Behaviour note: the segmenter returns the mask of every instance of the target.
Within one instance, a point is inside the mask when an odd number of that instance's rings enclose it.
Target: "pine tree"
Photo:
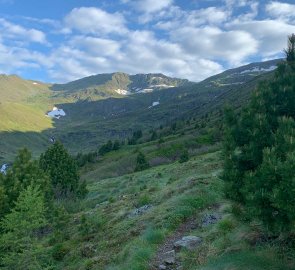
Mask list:
[[[187,149],[184,149],[181,154],[179,160],[180,163],[183,163],[188,161],[189,159],[189,154]]]
[[[158,135],[156,131],[155,130],[152,132],[151,139],[149,140],[153,141],[157,139],[158,137]]]
[[[1,176],[0,183],[1,188],[0,195],[0,217],[7,213],[14,207],[14,203],[18,197],[21,191],[25,189],[30,185],[36,185],[40,186],[43,193],[48,204],[52,199],[52,190],[49,177],[39,166],[38,162],[33,160],[30,152],[26,148],[21,150],[20,150],[12,166],[5,176]]]
[[[141,152],[140,151],[137,157],[136,164],[135,172],[136,171],[141,171],[149,168],[150,166],[146,159],[145,155]]]
[[[243,205],[248,217],[260,220],[268,231],[277,234],[283,231],[289,231],[293,226],[295,218],[295,195],[294,191],[295,181],[294,177],[295,173],[294,159],[295,147],[295,73],[292,57],[294,51],[293,34],[289,39],[287,61],[279,65],[272,80],[261,83],[254,92],[248,106],[244,108],[238,117],[231,112],[225,112],[224,141],[224,170],[222,178],[225,182],[225,190],[227,197]]]
[[[114,142],[112,150],[114,150],[115,151],[120,149],[120,142],[118,140],[114,140],[116,141]]]
[[[47,223],[45,216],[45,207],[44,198],[38,186],[29,185],[28,187],[21,192],[11,213],[7,214],[2,221],[0,225],[3,233],[0,237],[0,243],[1,269],[29,270],[34,269],[42,269],[44,268],[40,265],[38,253],[40,251],[37,242],[37,234],[38,230],[45,226]]]
[[[288,37],[288,45],[287,49],[284,50],[285,52],[287,62],[292,63],[294,63],[295,61],[295,34],[293,34]]]
[[[45,153],[41,155],[40,160],[40,165],[43,170],[49,174],[53,188],[54,192],[56,198],[62,198],[72,196],[76,196],[79,191],[79,179],[80,179],[77,165],[75,161],[60,142],[56,142],[50,147],[49,147]]]

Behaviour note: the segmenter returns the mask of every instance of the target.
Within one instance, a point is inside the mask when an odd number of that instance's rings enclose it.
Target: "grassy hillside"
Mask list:
[[[38,82],[23,80],[16,76],[8,76],[2,75],[0,82],[0,93],[1,97],[0,108],[1,113],[0,126],[0,133],[1,155],[6,162],[12,162],[11,158],[16,152],[19,147],[26,146],[32,150],[35,156],[46,148],[49,144],[49,138],[53,136],[62,141],[72,153],[92,151],[108,139],[125,139],[131,135],[134,130],[141,129],[146,130],[159,127],[161,125],[170,125],[177,120],[182,119],[194,118],[196,122],[201,122],[204,117],[208,117],[218,119],[220,112],[227,102],[237,107],[247,102],[251,92],[261,80],[271,77],[273,72],[260,71],[274,66],[277,60],[262,63],[257,63],[227,71],[196,84],[189,83],[185,80],[180,80],[167,77],[161,74],[147,74],[129,75],[122,73],[96,75],[63,85],[56,85],[52,86]],[[132,90],[135,86],[143,88],[162,84],[179,85],[176,87],[163,89],[159,86],[156,91],[149,93],[140,93],[125,96],[114,92],[114,89],[123,88],[127,85]],[[59,119],[50,120],[44,115],[55,105],[66,112],[66,116]],[[236,85],[243,77],[243,84]],[[155,102],[159,102],[157,106],[152,106]],[[102,88],[95,84],[101,84]]]
[[[184,249],[176,252],[176,264],[167,270],[180,265],[185,270],[210,269],[226,270],[231,269],[251,269],[255,270],[294,269],[295,259],[292,250],[282,249],[285,239],[276,239],[266,242],[258,224],[250,224],[233,217],[231,204],[223,197],[223,183],[219,178],[222,167],[222,157],[218,144],[209,144],[204,141],[203,136],[195,131],[188,125],[174,133],[164,138],[162,144],[157,141],[131,146],[125,146],[120,149],[107,154],[94,163],[89,164],[81,169],[81,177],[87,181],[89,192],[87,198],[81,201],[68,201],[60,202],[69,213],[60,220],[62,226],[62,234],[45,234],[41,239],[44,249],[41,258],[44,266],[54,269],[88,270],[95,269],[122,270],[126,269],[139,270],[158,269],[159,263],[167,246],[169,247],[171,240],[175,241],[186,235],[201,237],[202,241],[198,247],[191,251]],[[139,150],[145,154],[152,167],[142,172],[133,172],[135,165],[135,158]],[[185,146],[190,152],[190,161],[180,164],[174,154]],[[209,215],[217,215],[221,218],[211,225],[204,222]]]
[[[220,110],[226,101],[245,102],[253,88],[260,80],[272,74],[256,77],[239,89],[231,88],[216,88],[199,95],[195,94],[188,89],[179,97],[180,89],[171,89],[169,102],[149,109],[143,109],[149,103],[148,98],[154,99],[157,92],[147,95],[139,95],[135,98],[123,99],[127,106],[131,103],[137,108],[121,115],[111,115],[110,108],[123,105],[114,98],[100,103],[80,102],[75,104],[76,110],[72,104],[63,104],[69,118],[62,118],[54,123],[54,127],[44,132],[2,132],[0,142],[1,156],[12,158],[11,144],[18,148],[21,144],[30,145],[37,155],[50,144],[48,137],[51,133],[62,139],[74,149],[78,150],[97,149],[100,136],[105,136],[104,139],[118,136],[118,132],[125,132],[130,135],[132,128],[144,128],[143,136],[136,145],[124,145],[119,149],[98,157],[81,168],[81,178],[87,182],[89,193],[84,200],[68,200],[56,202],[64,210],[56,216],[55,227],[50,226],[40,235],[37,250],[42,269],[85,270],[104,269],[111,270],[156,270],[163,261],[163,255],[173,247],[174,242],[185,236],[201,237],[201,243],[193,250],[180,249],[175,251],[174,264],[165,269],[209,270],[214,269],[290,270],[295,268],[294,240],[283,235],[278,238],[270,238],[262,232],[261,224],[237,218],[237,210],[223,196],[223,183],[219,177],[222,171],[223,159],[220,149]],[[139,151],[144,153],[151,167],[145,171],[134,172]],[[161,116],[168,124],[156,129],[158,138],[151,140],[152,133],[148,129],[155,122],[160,123]],[[187,162],[179,163],[180,155],[187,149],[190,158]],[[179,115],[185,121],[175,120],[176,111],[182,111]],[[172,112],[172,116],[164,117],[166,111]],[[243,100],[236,100],[243,93]],[[220,91],[218,98],[213,97]]]

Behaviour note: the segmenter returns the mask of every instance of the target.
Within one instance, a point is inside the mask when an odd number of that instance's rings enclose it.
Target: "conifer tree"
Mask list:
[[[38,162],[33,160],[30,152],[25,148],[20,150],[12,166],[8,171],[6,175],[0,177],[0,217],[7,213],[14,207],[14,203],[18,197],[21,191],[25,189],[30,185],[36,185],[40,186],[43,193],[48,204],[52,198],[52,190],[49,177],[39,166]]]
[[[114,142],[112,150],[114,150],[115,151],[120,149],[120,142],[118,140],[114,140],[116,141]]]
[[[295,42],[294,35],[289,37],[287,53],[287,61],[280,64],[277,69],[272,80],[261,83],[255,91],[248,106],[242,112],[238,118],[231,112],[225,112],[224,145],[224,170],[222,178],[225,182],[225,190],[228,197],[243,205],[249,217],[259,219],[270,232],[277,233],[290,230],[295,220],[295,188],[295,166],[293,165],[295,152],[295,126],[294,122],[295,116],[295,67],[292,63],[294,50],[293,41]]]
[[[40,165],[43,170],[49,174],[53,188],[54,192],[56,198],[62,198],[71,196],[75,196],[80,193],[86,194],[85,192],[80,190],[79,176],[78,169],[77,165],[75,161],[60,142],[56,142],[50,147],[49,147],[45,153],[41,155],[40,160]],[[81,188],[85,188],[84,184]]]
[[[6,215],[0,224],[2,232],[3,232],[0,237],[0,243],[1,269],[29,270],[34,269],[43,269],[41,265],[40,265],[38,253],[40,250],[37,243],[37,231],[46,225],[47,223],[45,216],[45,207],[44,198],[40,190],[39,186],[35,186],[29,185],[27,188],[21,191],[13,209],[12,212]]]
[[[287,49],[284,50],[285,52],[287,62],[292,63],[294,63],[295,61],[295,34],[293,34],[288,37],[288,45]]]
[[[183,163],[188,161],[189,159],[189,154],[187,149],[184,149],[181,154],[179,160],[180,163]]]
[[[136,164],[135,172],[136,171],[141,171],[149,168],[150,166],[146,159],[145,155],[141,152],[140,151],[137,157]]]

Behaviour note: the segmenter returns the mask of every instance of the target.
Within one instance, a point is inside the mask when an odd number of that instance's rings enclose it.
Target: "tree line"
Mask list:
[[[60,142],[55,142],[45,153],[41,155],[39,160],[34,160],[30,152],[26,149],[20,150],[11,168],[8,169],[6,175],[0,174],[0,269],[44,269],[40,262],[39,258],[42,253],[42,248],[38,243],[38,239],[45,229],[53,230],[56,233],[63,228],[58,225],[62,219],[62,215],[60,213],[64,212],[60,207],[57,202],[61,200],[76,200],[84,197],[87,194],[86,183],[81,181],[78,172],[78,167],[75,161],[69,154]]]

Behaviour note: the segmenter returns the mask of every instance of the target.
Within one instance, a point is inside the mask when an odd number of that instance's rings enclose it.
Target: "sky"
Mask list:
[[[282,52],[287,43],[287,36],[295,32],[295,1],[217,0],[0,0],[0,73],[18,75],[25,78],[50,82],[66,82],[94,74],[116,72],[125,72],[130,74],[145,73],[162,73],[169,76],[198,81],[228,69],[252,62],[268,60],[284,56]]]

